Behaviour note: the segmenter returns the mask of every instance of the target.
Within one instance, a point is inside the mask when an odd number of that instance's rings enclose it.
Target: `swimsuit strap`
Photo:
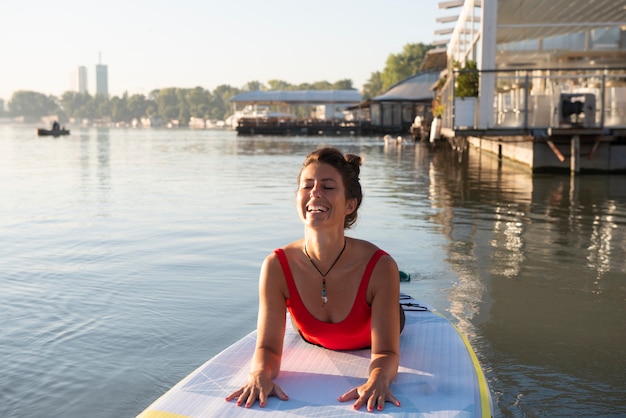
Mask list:
[[[383,255],[388,255],[384,250],[377,249],[370,259],[367,265],[360,284],[355,302],[355,305],[359,301],[366,301],[366,296],[367,290],[372,273],[378,261]]]
[[[303,306],[291,272],[285,252],[281,247],[273,251],[277,256],[281,265],[287,284],[289,292],[289,298],[287,302],[289,306],[289,304],[293,304],[293,302],[299,303]]]

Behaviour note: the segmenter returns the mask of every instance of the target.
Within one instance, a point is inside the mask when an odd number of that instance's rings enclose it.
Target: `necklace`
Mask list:
[[[304,251],[306,255],[310,262],[313,266],[319,273],[323,277],[321,294],[322,300],[322,310],[328,300],[327,295],[325,278],[333,268],[336,264],[340,258],[346,247],[347,241],[344,237],[344,244],[342,249],[337,257],[331,265],[329,269],[324,273],[317,267],[313,260],[308,253],[306,245],[306,241],[304,247]]]

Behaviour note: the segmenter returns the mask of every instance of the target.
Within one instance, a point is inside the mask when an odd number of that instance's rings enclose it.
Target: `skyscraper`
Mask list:
[[[74,87],[74,90],[78,91],[81,94],[85,94],[88,92],[87,83],[87,68],[84,66],[79,66],[77,70]]]
[[[99,56],[99,62],[96,66],[96,94],[101,95],[108,98],[108,66],[101,63],[101,57]]]

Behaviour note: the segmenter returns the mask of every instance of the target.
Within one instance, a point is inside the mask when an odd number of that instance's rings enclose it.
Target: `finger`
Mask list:
[[[258,391],[256,388],[252,388],[254,389],[251,389],[248,397],[245,404],[245,407],[248,408],[252,407],[254,403],[257,399],[258,395],[257,396]]]
[[[362,406],[367,404],[367,399],[362,396],[358,398],[353,405],[353,409],[357,410],[361,408]],[[369,407],[367,409],[371,411],[372,410],[371,407],[367,406]]]
[[[288,397],[279,385],[274,384],[272,391],[268,394],[265,390],[261,389],[259,393],[259,403],[262,408],[266,405],[268,397],[272,395],[284,401],[288,400]]]
[[[275,396],[279,398],[281,400],[285,401],[289,399],[288,395],[283,391],[281,387],[275,384],[273,392]]]
[[[358,393],[357,388],[354,388],[349,391],[345,393],[338,398],[338,401],[343,402],[345,402],[352,399],[356,399],[359,397]]]
[[[230,401],[240,396],[243,390],[243,388],[241,388],[236,391],[228,395],[225,399],[226,401]]]
[[[245,391],[243,391],[237,399],[236,405],[240,406],[241,405],[244,403],[248,395],[247,395]]]
[[[263,388],[260,390],[259,397],[259,403],[260,407],[264,407],[266,404],[268,396],[265,390],[264,391]]]
[[[353,408],[356,410],[360,409],[361,407],[365,405],[368,410],[371,411],[373,410],[372,405],[370,401],[373,396],[372,392],[368,391],[359,395],[357,391],[357,398],[354,404],[353,403]]]
[[[387,396],[386,399],[387,402],[390,402],[394,404],[395,406],[400,407],[401,405],[399,401],[394,395],[391,391],[390,391]]]
[[[378,396],[376,400],[377,406],[377,410],[381,411],[384,409],[385,401],[385,396],[381,395],[379,396]]]
[[[373,392],[367,399],[367,410],[372,412],[377,405],[380,406],[380,401],[382,397],[382,401],[384,404],[384,397],[381,395],[377,395],[377,392]]]

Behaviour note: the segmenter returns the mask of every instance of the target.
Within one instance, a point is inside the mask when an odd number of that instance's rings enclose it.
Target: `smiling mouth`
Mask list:
[[[311,206],[307,206],[307,212],[312,213],[323,213],[328,211],[328,208],[323,206],[315,205],[309,205]]]

